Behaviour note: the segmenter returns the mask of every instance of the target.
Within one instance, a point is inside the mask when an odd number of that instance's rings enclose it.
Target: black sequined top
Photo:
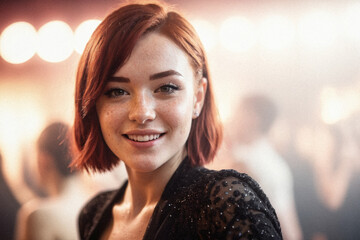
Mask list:
[[[280,226],[275,212],[268,199],[255,181],[248,176],[232,170],[215,171],[200,167],[192,167],[186,157],[173,175],[166,186],[160,200],[156,206],[145,233],[143,240],[165,239],[167,240],[178,239],[277,239],[282,239]],[[122,198],[125,191],[127,182],[119,190],[101,193],[91,200],[83,209],[79,217],[79,231],[81,239],[99,239],[112,217],[112,206]]]

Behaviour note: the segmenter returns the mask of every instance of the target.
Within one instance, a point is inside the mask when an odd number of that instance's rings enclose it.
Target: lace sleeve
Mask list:
[[[251,178],[246,175],[242,175],[243,179],[232,176],[227,176],[208,185],[207,191],[209,202],[201,214],[202,224],[201,239],[282,239],[280,227],[276,214],[265,195],[257,184]]]

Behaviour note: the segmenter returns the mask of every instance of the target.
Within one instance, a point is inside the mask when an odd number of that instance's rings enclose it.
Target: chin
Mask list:
[[[141,172],[150,172],[154,171],[159,168],[164,164],[164,162],[158,161],[154,161],[154,159],[158,159],[160,158],[152,157],[146,157],[144,158],[134,158],[128,162],[128,164],[124,163],[126,164],[128,168]]]

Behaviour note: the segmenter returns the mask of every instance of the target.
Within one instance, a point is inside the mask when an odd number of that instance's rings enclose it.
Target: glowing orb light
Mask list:
[[[194,20],[193,19],[192,24],[198,33],[201,40],[204,45],[204,48],[208,51],[209,51],[215,47],[217,43],[218,39],[217,40],[217,35],[215,27],[210,23],[207,21],[197,19],[199,20]]]
[[[256,33],[254,27],[252,23],[246,19],[242,17],[231,17],[225,20],[221,26],[220,33],[220,40],[223,47],[231,51],[240,52],[244,52],[248,50],[254,46],[256,42]]]
[[[79,25],[75,31],[74,38],[75,36],[75,50],[81,55],[86,45],[92,34],[101,21],[99,20],[92,19],[83,22]]]
[[[329,13],[322,11],[316,11],[310,13],[302,18],[299,23],[299,37],[301,41],[305,46],[310,47],[319,48],[333,46],[337,39],[337,34],[340,27],[336,21],[337,18],[333,16]]]
[[[352,41],[356,43],[360,51],[360,33],[359,29],[360,23],[360,3],[359,2],[355,3],[349,4],[347,11],[344,13],[346,14],[345,19],[345,26],[346,34],[350,37]]]
[[[285,17],[279,16],[269,16],[261,23],[260,28],[259,40],[261,45],[263,45],[266,49],[271,50],[278,50],[290,47],[295,37],[295,28]]]
[[[38,32],[39,40],[39,44],[37,54],[44,60],[50,62],[60,62],[68,58],[72,53],[74,49],[74,38],[73,33],[70,27],[65,23],[61,21],[51,21],[41,27]]]
[[[32,58],[36,51],[37,35],[35,28],[30,24],[26,22],[17,22],[10,25],[2,32],[0,44],[0,50],[2,58],[6,61],[10,63],[17,64],[23,63]]]

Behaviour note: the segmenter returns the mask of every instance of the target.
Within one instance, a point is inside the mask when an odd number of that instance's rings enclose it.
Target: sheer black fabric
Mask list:
[[[186,158],[176,171],[168,183],[154,211],[144,236],[143,240],[168,239],[282,239],[280,227],[276,214],[269,201],[256,182],[248,176],[232,170],[215,171],[200,167],[192,167]],[[112,206],[123,196],[127,182],[117,191],[104,192],[92,199],[83,209],[79,218],[79,230],[81,239],[99,239],[112,217]]]

